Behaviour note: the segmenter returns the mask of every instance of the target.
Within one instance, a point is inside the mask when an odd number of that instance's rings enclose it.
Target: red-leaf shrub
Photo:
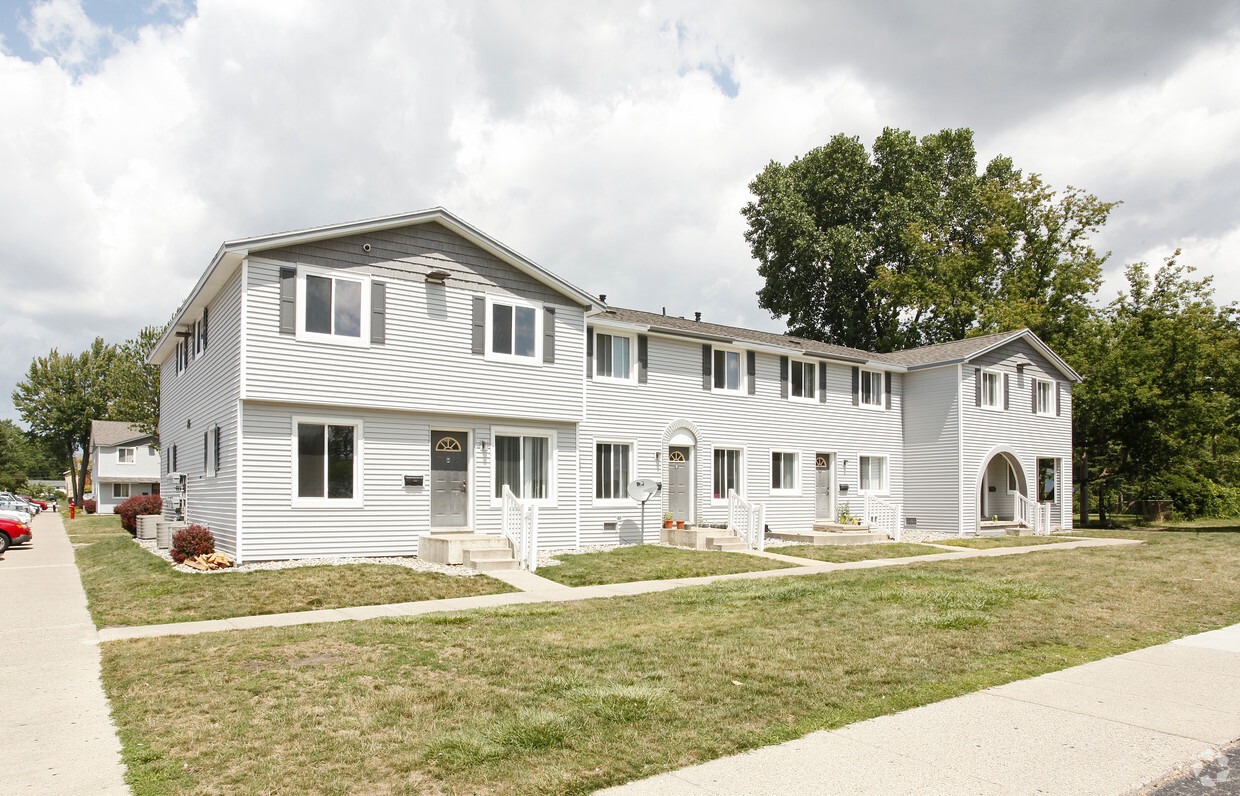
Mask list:
[[[93,499],[88,499],[83,501],[83,509],[88,514],[95,514],[97,510],[97,501]]]
[[[158,515],[163,513],[163,499],[158,495],[137,495],[129,498],[114,508],[114,513],[121,515],[122,527],[132,533],[136,532],[136,517],[144,515]]]
[[[187,558],[191,558],[201,555],[209,555],[215,551],[215,543],[213,535],[206,527],[195,524],[178,531],[173,535],[171,555],[176,563],[183,563]]]

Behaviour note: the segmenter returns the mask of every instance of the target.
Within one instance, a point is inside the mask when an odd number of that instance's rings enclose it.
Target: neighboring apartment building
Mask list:
[[[142,431],[136,426],[124,422],[92,420],[89,446],[91,467],[90,471],[98,512],[111,513],[113,508],[132,496],[160,494],[160,458],[154,435]]]
[[[502,486],[539,507],[539,543],[544,549],[651,539],[664,511],[692,523],[725,521],[729,489],[766,507],[766,524],[774,530],[803,529],[866,496],[902,506],[902,526],[970,534],[984,518],[1010,519],[1030,502],[1049,503],[1052,526],[1071,527],[1071,468],[1071,385],[1080,378],[1027,329],[883,355],[796,338],[608,306],[440,208],[421,212],[224,243],[150,358],[162,367],[161,427],[166,499],[176,486],[169,473],[185,474],[185,517],[212,527],[221,548],[247,561],[318,555],[399,555],[416,553],[419,534],[434,530],[500,531]],[[640,529],[640,508],[624,490],[638,476],[660,480],[665,488]]]

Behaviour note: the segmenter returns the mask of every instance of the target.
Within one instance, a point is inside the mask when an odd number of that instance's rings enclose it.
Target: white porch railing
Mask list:
[[[1016,502],[1016,521],[1031,529],[1035,535],[1049,535],[1051,531],[1051,503],[1040,503],[1018,493],[1014,495]]]
[[[522,502],[511,490],[509,486],[504,485],[502,492],[502,532],[512,545],[521,568],[534,572],[537,567],[537,506]]]
[[[869,494],[854,498],[841,499],[841,506],[847,509],[850,515],[875,531],[885,532],[895,541],[901,541],[903,521],[902,504],[890,502]],[[861,510],[857,513],[858,503]]]
[[[728,515],[727,524],[729,529],[737,533],[748,545],[751,549],[763,551],[765,543],[765,525],[764,520],[765,508],[762,504],[750,503],[737,494],[735,490],[728,489]]]

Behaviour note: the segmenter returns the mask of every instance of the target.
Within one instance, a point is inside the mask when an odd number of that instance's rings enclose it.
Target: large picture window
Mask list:
[[[630,464],[632,456],[632,448],[631,444],[613,443],[597,443],[595,459],[595,499],[600,500],[624,500],[628,499],[627,486],[630,480]]]
[[[737,449],[716,448],[713,453],[713,498],[718,499],[727,499],[729,489],[736,490],[738,494],[743,494],[741,470],[742,460],[742,451]]]
[[[297,494],[299,498],[335,500],[353,500],[357,494],[356,444],[358,435],[358,426],[351,424],[339,424],[327,422],[302,422],[297,423]]]
[[[596,333],[595,350],[596,376],[602,378],[611,378],[627,380],[631,378],[631,338],[624,336],[608,334],[600,332]]]
[[[794,452],[777,452],[772,452],[772,474],[771,485],[772,491],[792,491],[798,489],[798,454]]]
[[[790,364],[790,395],[794,398],[814,399],[816,395],[816,364],[794,360]]]
[[[742,388],[741,365],[741,353],[737,351],[731,351],[716,349],[713,352],[713,385],[716,390],[738,391]]]
[[[887,457],[875,456],[860,456],[859,461],[859,486],[862,491],[877,492],[886,492],[888,488],[887,479],[888,474]]]
[[[494,498],[502,498],[504,485],[508,486],[516,496],[523,499],[544,500],[550,497],[550,438],[546,436],[497,434],[495,438],[495,481]]]
[[[304,330],[309,333],[361,339],[362,334],[363,304],[362,281],[307,274],[305,278],[305,305]]]

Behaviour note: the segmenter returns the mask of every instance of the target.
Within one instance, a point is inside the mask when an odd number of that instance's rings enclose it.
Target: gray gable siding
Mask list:
[[[180,375],[175,370],[175,354],[161,364],[161,491],[165,501],[165,514],[172,515],[175,486],[167,474],[170,449],[176,444],[179,470],[187,474],[188,516],[190,521],[208,526],[216,538],[217,548],[237,556],[237,506],[240,499],[237,464],[238,448],[237,418],[240,393],[240,342],[242,291],[242,269],[238,268],[209,305],[210,330],[207,351],[198,355]],[[213,477],[203,472],[203,432],[213,425],[221,427],[221,452],[219,468]]]
[[[581,544],[616,542],[618,531],[604,530],[604,523],[620,523],[634,534],[641,517],[640,506],[631,500],[604,505],[594,499],[596,442],[628,442],[636,445],[632,478],[645,477],[668,483],[667,455],[663,439],[668,425],[680,419],[692,423],[699,431],[695,453],[695,515],[698,521],[724,522],[727,504],[712,500],[712,456],[715,448],[743,448],[744,496],[766,505],[766,523],[774,530],[806,529],[815,521],[814,457],[817,452],[836,453],[836,483],[848,483],[852,496],[857,496],[859,455],[888,456],[891,502],[903,499],[903,448],[901,437],[902,374],[892,378],[891,409],[881,411],[852,406],[850,366],[817,360],[818,367],[826,367],[827,401],[794,401],[781,397],[780,356],[756,351],[754,392],[722,393],[702,389],[702,349],[700,341],[649,335],[647,384],[592,379],[586,382],[588,412],[581,428]],[[798,487],[796,495],[771,494],[771,458],[774,451],[798,452]],[[646,509],[646,539],[657,539],[656,529],[668,507],[666,491],[655,505],[653,501]]]
[[[579,305],[439,224],[431,222],[396,229],[366,233],[256,252],[256,257],[293,264],[300,263],[322,267],[355,270],[387,279],[408,279],[420,281],[429,270],[441,270],[450,273],[449,283],[456,288],[507,295],[537,302]],[[369,253],[362,248],[367,243],[371,247]]]
[[[980,472],[991,452],[1000,447],[1008,449],[1020,462],[1027,490],[1032,491],[1035,485],[1038,457],[1060,459],[1060,470],[1053,513],[1053,524],[1067,530],[1072,528],[1071,478],[1072,469],[1071,385],[1031,344],[1023,340],[1017,340],[964,365],[961,377],[965,399],[962,414],[964,421],[963,500],[965,508],[965,530],[971,530],[980,516]],[[1010,393],[1009,407],[1004,411],[975,406],[976,368],[997,370],[1007,375]],[[1034,378],[1043,378],[1057,382],[1060,405],[1060,415],[1040,416],[1032,413],[1032,383]]]
[[[530,364],[496,361],[473,353],[473,308],[476,292],[451,280],[445,285],[393,279],[387,281],[385,343],[359,347],[301,339],[279,331],[279,264],[255,257],[250,259],[247,310],[246,398],[268,401],[286,401],[339,406],[575,422],[584,412],[581,382],[584,354],[584,311],[577,307],[561,306],[553,316],[556,327],[555,362]]]

